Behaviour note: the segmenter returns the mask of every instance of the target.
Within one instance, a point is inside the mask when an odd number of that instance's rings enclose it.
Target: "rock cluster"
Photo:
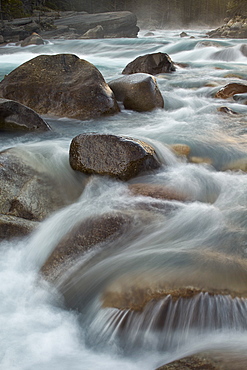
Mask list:
[[[222,26],[207,33],[210,38],[235,38],[239,39],[244,38],[242,39],[247,38],[247,16],[242,16],[238,15],[233,18],[229,19],[229,18],[225,19],[225,23]]]
[[[69,39],[88,38],[121,37],[136,37],[139,31],[137,24],[137,19],[135,15],[128,11],[111,12],[105,13],[89,14],[85,12],[41,12],[41,11],[29,18],[16,19],[12,21],[3,21],[0,30],[0,43],[17,43],[23,46],[34,44],[39,45],[45,42],[43,39],[56,38],[65,38]],[[33,36],[38,33],[40,37]],[[30,37],[33,40],[30,42]],[[21,41],[25,39],[25,42]]]

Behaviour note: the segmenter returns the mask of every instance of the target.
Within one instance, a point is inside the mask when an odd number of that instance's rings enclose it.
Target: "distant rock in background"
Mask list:
[[[226,19],[226,23],[216,29],[212,30],[206,34],[211,38],[235,38],[239,39],[244,38],[242,39],[247,38],[247,16],[245,15],[239,16],[241,15],[238,15],[230,19]]]
[[[43,12],[36,11],[32,17],[15,19],[11,21],[4,20],[0,30],[0,43],[17,43],[31,36],[32,33],[37,33],[44,39],[60,38],[71,39],[77,39],[82,37],[86,32],[86,38],[102,38],[102,29],[96,32],[95,28],[101,26],[104,31],[104,37],[136,37],[139,31],[139,27],[137,27],[137,17],[132,13],[128,11],[109,12],[103,13],[89,14],[85,12],[77,12],[73,11],[57,12],[53,11]]]

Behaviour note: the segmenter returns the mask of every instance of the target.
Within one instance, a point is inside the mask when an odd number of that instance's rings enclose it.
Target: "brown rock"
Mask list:
[[[57,55],[41,55],[21,65],[4,78],[0,84],[0,96],[9,99],[15,100],[33,109],[40,114],[49,114],[74,118],[85,119],[115,113],[119,111],[114,95],[102,76],[98,69],[88,62],[77,57],[71,54],[59,54]]]
[[[142,56],[137,57],[134,61],[130,62],[124,69],[121,74],[145,73],[149,74],[154,75],[162,73],[170,73],[176,70],[175,66],[168,54],[159,52],[160,53],[149,54]]]
[[[123,102],[125,108],[134,110],[139,112],[152,110],[156,108],[164,108],[164,103],[163,98],[157,84],[156,78],[148,74],[140,73],[122,77],[116,80],[109,82],[109,86],[113,91],[117,100]]]
[[[177,191],[161,185],[150,184],[140,183],[136,183],[138,184],[133,184],[129,185],[129,189],[133,195],[139,195],[151,197],[159,199],[170,200],[185,201],[189,200],[189,197],[184,194],[177,192]]]
[[[188,157],[191,151],[191,149],[188,145],[184,144],[174,144],[170,146],[172,147],[171,148],[174,153],[179,156],[184,156]]]
[[[65,236],[57,246],[45,263],[41,269],[42,274],[49,280],[52,281],[56,279],[75,261],[86,252],[95,247],[100,245],[106,246],[111,241],[116,239],[126,231],[126,228],[130,226],[131,221],[131,217],[127,215],[119,213],[113,214],[106,214],[97,217],[89,218],[74,227],[72,231]]]
[[[41,36],[38,34],[34,32],[31,36],[29,36],[22,41],[21,40],[20,45],[21,47],[25,47],[31,45],[43,45],[45,43]]]
[[[218,108],[218,111],[222,113],[225,113],[229,115],[237,115],[239,114],[231,109],[232,108],[226,107],[225,106],[223,107]]]
[[[82,134],[75,137],[72,141],[70,147],[70,165],[75,170],[90,174],[106,175],[123,180],[128,180],[142,172],[157,169],[160,165],[153,147],[142,141],[135,139],[112,135],[92,134]]]
[[[215,360],[207,356],[203,355],[193,355],[173,362],[166,365],[164,365],[156,369],[157,370],[230,370],[225,364],[218,360]]]
[[[247,91],[247,85],[238,83],[229,83],[218,91],[215,95],[215,98],[226,99],[233,96],[233,95],[241,93],[246,93]]]
[[[49,131],[50,129],[49,125],[33,110],[15,101],[6,99],[0,99],[0,131]]]

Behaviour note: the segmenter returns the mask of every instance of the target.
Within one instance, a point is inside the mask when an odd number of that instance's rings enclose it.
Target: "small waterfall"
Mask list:
[[[142,311],[136,311],[128,309],[124,310],[106,308],[99,311],[90,326],[94,339],[97,337],[97,342],[106,342],[111,343],[115,341],[119,342],[127,351],[139,348],[147,348],[160,351],[165,349],[166,350],[182,345],[192,336],[199,336],[208,333],[228,331],[235,331],[244,332],[247,327],[246,317],[247,311],[247,299],[220,295],[211,295],[207,293],[199,293],[195,297],[174,299],[169,295],[159,301],[153,300],[148,303]]]

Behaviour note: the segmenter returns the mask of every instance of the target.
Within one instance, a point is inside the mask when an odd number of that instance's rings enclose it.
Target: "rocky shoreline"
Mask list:
[[[109,37],[113,38],[122,37],[137,37],[139,30],[137,26],[137,17],[132,13],[128,11],[111,12],[103,13],[89,14],[85,12],[76,12],[72,11],[62,12],[54,12],[37,12],[32,17],[16,19],[11,21],[7,20],[3,20],[0,29],[0,44],[13,43],[17,43],[27,38],[33,33],[37,33],[44,39],[51,39],[62,38],[69,39],[92,38],[100,38]]]

